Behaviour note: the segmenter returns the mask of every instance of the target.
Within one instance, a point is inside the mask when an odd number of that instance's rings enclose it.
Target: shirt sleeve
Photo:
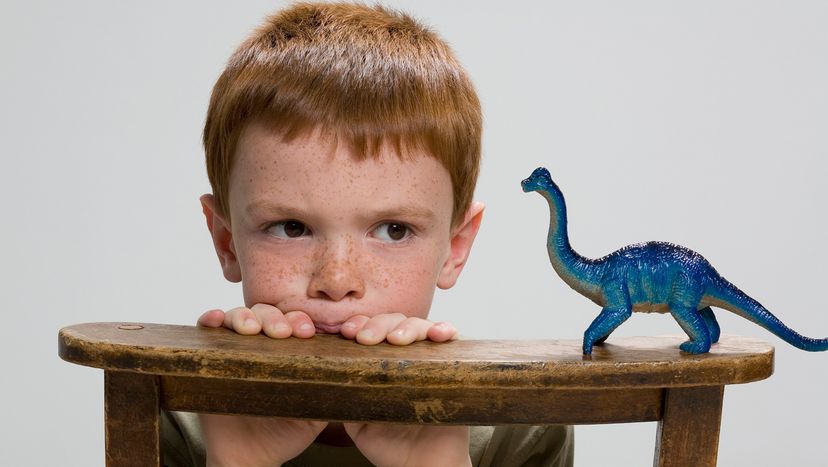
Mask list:
[[[178,412],[162,410],[161,414],[160,441],[162,463],[163,467],[203,467],[207,464],[201,430],[196,413]]]
[[[472,427],[470,451],[473,464],[477,467],[572,467],[574,459],[574,427],[563,425],[549,425],[547,426],[509,426],[487,427]]]

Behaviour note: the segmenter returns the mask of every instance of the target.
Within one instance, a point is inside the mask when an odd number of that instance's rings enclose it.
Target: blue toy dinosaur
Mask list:
[[[568,285],[603,308],[601,312],[584,333],[583,353],[590,355],[594,345],[603,343],[611,333],[635,312],[670,312],[691,339],[679,345],[681,350],[693,354],[706,353],[719,338],[720,328],[710,306],[725,309],[754,322],[796,347],[808,351],[828,351],[828,339],[816,339],[803,336],[788,327],[759,303],[725,279],[700,254],[681,246],[664,242],[649,242],[627,246],[599,259],[585,258],[573,250],[568,239],[566,206],[563,194],[551,178],[547,169],[540,167],[522,182],[524,192],[538,191],[548,202],[550,209],[550,224],[547,243],[548,254],[554,270]]]

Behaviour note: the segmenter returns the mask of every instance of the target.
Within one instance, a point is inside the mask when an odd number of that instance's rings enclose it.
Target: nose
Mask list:
[[[345,241],[338,244],[328,244],[321,250],[316,259],[314,270],[308,288],[308,297],[319,298],[335,301],[339,301],[349,297],[356,299],[362,298],[365,291],[365,285],[357,263],[357,255],[352,241]]]

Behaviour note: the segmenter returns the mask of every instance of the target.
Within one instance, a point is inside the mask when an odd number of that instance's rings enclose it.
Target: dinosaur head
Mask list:
[[[548,190],[551,185],[552,187],[552,180],[548,170],[544,167],[540,167],[535,169],[532,174],[521,182],[522,187],[524,192],[528,192],[540,190]]]

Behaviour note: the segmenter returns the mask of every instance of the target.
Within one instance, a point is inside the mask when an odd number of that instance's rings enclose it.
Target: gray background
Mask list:
[[[828,148],[828,2],[723,1],[453,2],[443,1],[391,2],[429,23],[451,43],[476,84],[485,109],[485,161],[476,197],[488,204],[484,225],[468,266],[456,289],[439,293],[431,317],[455,322],[464,335],[481,338],[578,338],[599,309],[566,287],[550,268],[544,249],[548,213],[542,197],[522,194],[518,182],[539,165],[547,166],[568,197],[573,245],[584,255],[597,257],[629,243],[653,239],[674,241],[701,252],[724,274],[798,330],[816,337],[827,336],[825,183]],[[230,53],[255,25],[283,2],[5,1],[0,5],[0,108],[2,239],[0,355],[3,369],[0,465],[103,465],[102,372],[61,362],[57,356],[56,339],[58,328],[74,323],[119,320],[191,324],[203,310],[241,304],[240,288],[223,280],[199,209],[198,196],[208,190],[199,139],[210,89]],[[777,346],[776,375],[764,382],[726,389],[719,465],[824,465],[828,451],[824,439],[828,355],[799,352],[761,329],[724,311],[720,313],[723,332],[762,337]],[[577,466],[646,465],[651,462],[655,423],[577,428]],[[668,315],[636,315],[614,335],[678,334],[681,330]]]

